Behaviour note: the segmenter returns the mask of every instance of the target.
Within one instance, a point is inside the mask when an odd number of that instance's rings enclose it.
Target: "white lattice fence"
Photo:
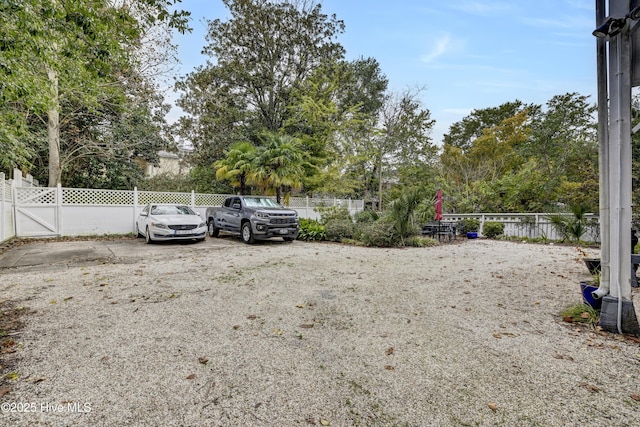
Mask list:
[[[133,192],[129,191],[113,190],[85,189],[66,188],[62,189],[63,199],[62,204],[67,205],[132,205],[134,200]]]
[[[195,206],[207,207],[216,206],[221,206],[223,201],[229,195],[215,194],[201,194],[195,193]]]
[[[26,205],[54,205],[57,203],[56,188],[25,187],[16,188],[16,203],[21,206]]]
[[[138,192],[138,205],[145,205],[151,203],[178,203],[182,204],[191,205],[192,199],[192,193],[163,192]]]

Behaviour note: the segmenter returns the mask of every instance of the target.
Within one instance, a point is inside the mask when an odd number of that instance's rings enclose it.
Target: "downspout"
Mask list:
[[[598,129],[599,151],[599,204],[601,247],[601,272],[599,288],[592,293],[593,299],[599,299],[608,294],[610,289],[610,246],[609,191],[609,157],[608,153],[609,135],[609,123],[607,55],[606,39],[597,38],[597,79]],[[596,0],[596,27],[602,25],[606,20],[605,0]]]

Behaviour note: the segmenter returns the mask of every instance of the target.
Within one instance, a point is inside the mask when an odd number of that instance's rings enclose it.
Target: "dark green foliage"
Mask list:
[[[388,215],[393,222],[395,230],[401,240],[411,235],[416,233],[416,226],[414,222],[414,211],[424,198],[421,189],[413,189],[404,193],[398,198],[392,202]]]
[[[336,219],[329,221],[325,224],[326,236],[327,240],[335,241],[339,242],[346,238],[349,239],[353,237],[354,230],[354,226],[353,222],[349,219]]]
[[[480,223],[479,219],[473,218],[466,218],[460,221],[460,225],[462,226],[462,232],[466,233],[469,232],[475,232],[479,231]]]
[[[97,156],[81,160],[81,166],[76,173],[70,174],[68,180],[64,182],[65,186],[73,188],[89,188],[102,189],[131,190],[140,183],[143,182],[144,174],[139,165],[135,162],[125,162],[102,158]]]
[[[326,240],[325,226],[316,220],[301,218],[299,221],[299,227],[298,240],[313,241],[319,241]]]
[[[332,206],[330,207],[320,207],[316,209],[321,217],[320,221],[322,224],[326,224],[331,221],[340,220],[347,220],[351,221],[351,217],[347,208],[345,207]]]
[[[357,229],[354,238],[362,242],[367,246],[374,247],[395,247],[400,245],[401,239],[395,229],[394,223],[386,218],[381,218],[380,220],[370,223],[361,224]]]
[[[504,223],[496,222],[484,222],[482,233],[487,237],[492,238],[496,238],[504,233]]]
[[[371,223],[378,220],[380,217],[379,213],[370,209],[365,209],[355,215],[355,221],[357,224],[364,223]]]
[[[571,209],[573,216],[558,214],[551,215],[548,217],[556,231],[561,236],[562,241],[571,240],[580,243],[582,237],[587,231],[588,225],[585,215],[589,210],[583,205],[576,205],[571,207]]]

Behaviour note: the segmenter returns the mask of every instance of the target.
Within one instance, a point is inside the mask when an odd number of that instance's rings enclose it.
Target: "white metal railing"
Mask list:
[[[558,232],[550,217],[556,214],[546,213],[514,213],[510,214],[500,213],[473,213],[471,214],[443,214],[443,220],[450,222],[460,222],[467,218],[474,218],[480,220],[480,229],[481,231],[485,222],[498,222],[504,224],[504,235],[510,237],[536,239],[561,240],[562,236]],[[599,217],[594,214],[586,214],[586,231],[581,240],[589,242],[600,242],[600,238]],[[560,215],[572,216],[572,214],[563,214]]]

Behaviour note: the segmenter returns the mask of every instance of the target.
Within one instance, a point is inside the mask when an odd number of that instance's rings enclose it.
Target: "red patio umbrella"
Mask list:
[[[435,209],[435,221],[441,221],[443,218],[442,209],[443,211],[443,194],[441,190],[442,189],[438,189],[436,193],[436,197],[434,205]]]

